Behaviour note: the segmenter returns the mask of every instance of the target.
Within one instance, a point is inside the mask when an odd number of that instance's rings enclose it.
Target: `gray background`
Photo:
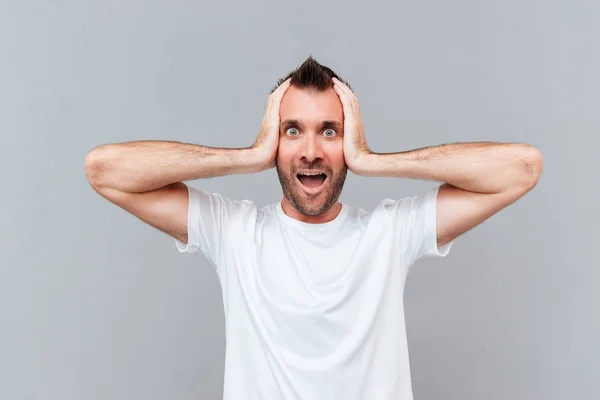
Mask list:
[[[459,239],[446,259],[424,259],[413,267],[404,292],[415,399],[419,400],[600,399],[599,263],[597,257],[600,193],[597,182],[600,117],[600,5],[597,1],[471,0],[420,2],[242,2],[230,3],[179,1],[0,1],[0,110],[2,206],[0,210],[0,394],[1,400],[218,399],[223,393],[224,323],[219,282],[203,256],[177,253],[173,240],[103,199],[87,185],[83,162],[89,149],[104,143],[146,139],[164,139],[227,147],[250,146],[258,133],[268,92],[278,79],[297,66],[310,54],[351,82],[360,101],[369,145],[374,151],[391,152],[444,143],[486,140],[527,142],[539,148],[544,156],[544,173],[538,186],[527,196]],[[350,174],[341,200],[369,208],[382,198],[418,194],[438,183],[390,178],[361,178]],[[255,175],[221,177],[192,184],[234,198],[249,198],[262,205],[280,200],[281,193],[274,169]]]

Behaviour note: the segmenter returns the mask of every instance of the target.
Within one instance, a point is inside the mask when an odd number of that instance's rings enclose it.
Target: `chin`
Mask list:
[[[277,164],[277,173],[284,195],[292,206],[300,213],[306,216],[314,217],[322,214],[331,208],[337,202],[342,190],[346,176],[346,171],[345,167],[339,174],[331,176],[329,173],[321,186],[314,188],[310,188],[303,185],[296,175],[286,174]]]
[[[323,188],[323,190],[315,194],[307,194],[302,187],[301,187],[294,191],[292,196],[287,196],[290,202],[299,213],[308,216],[317,216],[322,214],[329,210],[337,201],[337,197],[333,196],[331,188]]]
[[[315,204],[309,204],[305,203],[298,205],[294,205],[298,212],[306,216],[318,216],[326,212],[330,207],[326,207],[326,205],[323,201]]]

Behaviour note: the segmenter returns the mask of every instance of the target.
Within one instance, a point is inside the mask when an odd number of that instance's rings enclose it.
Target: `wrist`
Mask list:
[[[274,156],[266,152],[259,147],[252,146],[246,149],[247,157],[252,168],[252,173],[261,172],[270,168],[274,167]]]
[[[348,165],[348,168],[355,174],[361,176],[375,176],[375,167],[377,156],[376,154],[372,152],[367,150],[357,154]]]

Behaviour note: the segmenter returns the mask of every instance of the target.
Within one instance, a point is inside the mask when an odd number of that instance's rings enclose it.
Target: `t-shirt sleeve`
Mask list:
[[[399,230],[407,268],[420,258],[429,256],[438,257],[445,257],[449,252],[454,241],[452,241],[442,246],[438,246],[437,241],[437,228],[436,224],[437,198],[440,186],[438,186],[418,196],[409,197],[397,201],[395,205],[397,214],[396,221],[399,225]]]
[[[187,184],[189,201],[187,222],[188,228],[188,243],[184,243],[175,238],[176,247],[179,252],[194,253],[201,251],[216,267],[223,244],[224,231],[226,232],[228,223],[241,211],[238,202],[228,199],[217,193],[212,193],[197,189]]]

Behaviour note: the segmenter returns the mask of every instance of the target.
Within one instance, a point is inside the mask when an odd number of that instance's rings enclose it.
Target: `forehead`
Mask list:
[[[341,102],[336,92],[331,88],[325,91],[320,92],[301,89],[291,86],[286,92],[282,100],[280,107],[280,116],[282,120],[287,119],[294,119],[306,121],[314,120],[314,122],[319,122],[322,120],[335,120],[343,123],[343,110]]]

